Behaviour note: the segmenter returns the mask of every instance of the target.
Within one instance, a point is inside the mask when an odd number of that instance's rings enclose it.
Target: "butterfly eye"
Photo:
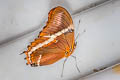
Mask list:
[[[70,52],[72,52],[72,49],[70,49]]]

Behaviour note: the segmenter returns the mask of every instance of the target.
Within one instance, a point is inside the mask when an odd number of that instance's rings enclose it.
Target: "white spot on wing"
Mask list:
[[[40,55],[37,62],[37,65],[40,66],[40,61],[42,57],[42,55]]]

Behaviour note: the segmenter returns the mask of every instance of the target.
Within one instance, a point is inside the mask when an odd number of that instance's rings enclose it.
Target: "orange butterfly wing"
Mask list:
[[[49,13],[48,21],[46,25],[42,31],[40,33],[38,38],[28,46],[28,50],[26,51],[25,51],[27,62],[27,64],[31,64],[31,66],[47,65],[52,64],[61,59],[64,57],[67,57],[71,55],[75,47],[74,36],[74,30],[73,23],[72,19],[70,15],[67,11],[67,10],[59,6],[57,7],[52,9]]]
[[[66,28],[72,24],[73,24],[73,23],[72,19],[70,15],[67,11],[67,10],[62,7],[58,6],[59,7],[54,8],[49,12],[47,24],[46,25],[40,34],[40,36],[50,35],[59,32],[57,31],[61,31],[61,30]]]

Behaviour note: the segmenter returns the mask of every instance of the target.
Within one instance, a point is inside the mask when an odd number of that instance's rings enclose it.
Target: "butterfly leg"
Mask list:
[[[79,73],[80,71],[80,69],[78,68],[76,56],[71,55],[71,57],[73,57],[75,59],[76,67]]]
[[[79,37],[81,35],[85,32],[87,31],[85,29],[82,33],[78,33],[75,39],[75,47],[77,44],[77,40]]]
[[[61,77],[63,77],[64,66],[66,61],[67,61],[67,58],[65,58],[65,61],[64,59],[62,70]]]

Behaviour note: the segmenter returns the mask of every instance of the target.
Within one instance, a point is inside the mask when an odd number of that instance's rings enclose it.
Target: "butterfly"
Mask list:
[[[76,45],[74,35],[74,27],[73,23],[72,18],[66,9],[60,6],[56,7],[50,10],[49,14],[48,15],[48,20],[45,27],[43,29],[39,34],[38,38],[37,38],[32,42],[31,43],[27,48],[28,48],[26,52],[25,50],[24,52],[26,55],[27,65],[31,65],[33,67],[48,65],[52,64],[63,58],[67,58],[66,59],[70,56],[71,56],[71,55],[76,47]],[[65,59],[64,63],[66,61]]]

